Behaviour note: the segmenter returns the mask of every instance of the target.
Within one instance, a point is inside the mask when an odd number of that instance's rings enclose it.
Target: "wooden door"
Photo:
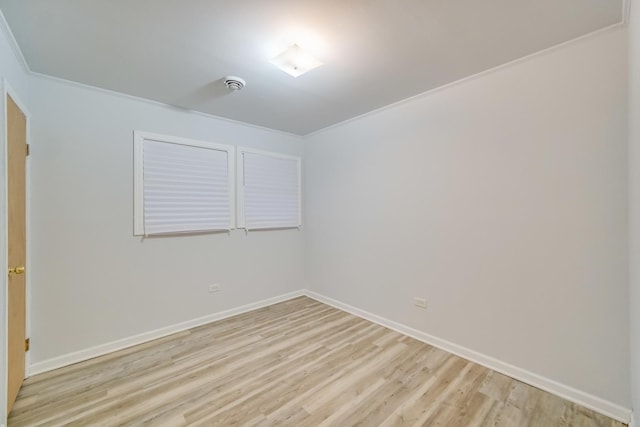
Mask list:
[[[10,412],[25,376],[26,328],[26,285],[25,281],[26,239],[26,158],[27,151],[26,138],[26,117],[11,97],[7,95],[7,184],[8,192],[7,196],[8,204],[8,262],[9,266],[8,285],[8,373],[7,412]]]

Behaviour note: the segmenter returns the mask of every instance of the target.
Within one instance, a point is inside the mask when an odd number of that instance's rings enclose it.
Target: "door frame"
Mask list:
[[[2,314],[3,318],[0,325],[4,330],[4,340],[0,348],[2,365],[0,369],[2,369],[1,384],[2,389],[0,393],[2,413],[6,412],[8,379],[8,276],[5,271],[8,267],[8,184],[7,151],[8,132],[7,123],[7,97],[9,95],[25,116],[26,120],[26,143],[30,145],[30,113],[22,99],[11,86],[6,78],[2,78],[2,102],[1,116],[3,133],[0,137],[0,147],[2,159],[3,177],[4,183],[1,191],[3,195],[1,202],[2,216],[3,220],[2,229],[2,254],[0,258],[5,272],[0,271],[0,291],[2,295]],[[31,185],[29,156],[27,156],[25,167],[25,217],[26,265],[30,266],[31,255],[30,244],[31,204],[29,195]],[[26,301],[25,330],[27,337],[31,337],[31,278],[28,270],[25,280]],[[25,378],[29,376],[30,360],[30,352],[25,353]],[[6,416],[0,419],[0,424],[4,423],[7,414],[3,414]]]

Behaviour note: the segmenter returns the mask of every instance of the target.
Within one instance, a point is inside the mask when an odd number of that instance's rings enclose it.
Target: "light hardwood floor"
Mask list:
[[[377,325],[305,297],[301,297],[74,365],[26,379],[9,419],[9,426],[113,426],[117,425],[200,426],[254,425],[259,426],[526,426],[623,426],[613,420],[483,367]]]

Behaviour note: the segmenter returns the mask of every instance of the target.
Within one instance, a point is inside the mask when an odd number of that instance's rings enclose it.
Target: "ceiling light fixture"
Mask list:
[[[239,77],[235,76],[228,76],[224,78],[224,83],[227,88],[232,91],[239,91],[246,85],[246,81],[243,79]]]
[[[274,58],[269,61],[280,69],[293,77],[297,77],[323,64],[323,63],[308,53],[302,50],[297,44],[293,44],[286,50]]]

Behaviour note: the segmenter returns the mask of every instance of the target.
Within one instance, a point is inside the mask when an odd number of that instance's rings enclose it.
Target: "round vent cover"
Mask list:
[[[245,80],[239,77],[235,76],[228,76],[224,78],[225,87],[226,86],[229,90],[234,91],[238,91],[242,89],[246,84]]]

